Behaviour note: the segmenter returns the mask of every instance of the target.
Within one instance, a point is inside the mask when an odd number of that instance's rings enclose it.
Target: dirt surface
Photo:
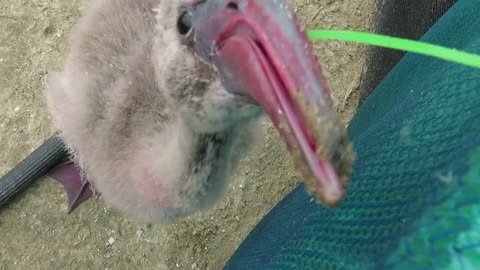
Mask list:
[[[174,225],[151,225],[134,223],[115,211],[107,208],[99,198],[84,204],[71,215],[66,215],[66,198],[61,185],[48,178],[41,179],[6,207],[0,210],[0,269],[221,269],[232,253],[257,222],[282,198],[295,187],[299,180],[283,144],[269,122],[265,121],[266,134],[262,143],[244,160],[233,178],[226,197],[215,209],[193,216]],[[79,15],[80,2],[76,0],[0,0],[0,116],[0,175],[4,174],[54,133],[43,95],[42,80],[49,70],[60,68],[62,64],[68,36]],[[357,106],[359,85],[366,49],[362,46],[336,42],[316,42],[315,47],[334,96],[338,109],[346,123],[350,119]],[[375,0],[291,0],[292,6],[307,29],[343,29],[369,31]]]

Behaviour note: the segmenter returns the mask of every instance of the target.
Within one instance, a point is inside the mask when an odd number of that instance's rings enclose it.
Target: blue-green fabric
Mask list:
[[[295,189],[268,214],[247,237],[227,264],[225,269],[263,269],[341,270],[384,269],[403,270],[480,269],[480,70],[419,55],[407,54],[387,76],[361,107],[349,125],[349,131],[357,155],[350,187],[343,203],[336,209],[327,209],[318,205],[305,193],[303,184]],[[480,54],[480,0],[460,0],[434,26],[422,39],[423,41]]]

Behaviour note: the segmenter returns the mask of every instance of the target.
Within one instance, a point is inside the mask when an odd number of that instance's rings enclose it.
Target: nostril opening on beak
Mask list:
[[[227,8],[234,10],[238,10],[239,8],[237,3],[235,2],[230,2],[227,4]]]

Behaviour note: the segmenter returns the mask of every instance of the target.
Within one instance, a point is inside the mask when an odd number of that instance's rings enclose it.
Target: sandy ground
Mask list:
[[[216,208],[189,218],[171,226],[140,224],[132,222],[115,211],[108,209],[99,198],[84,204],[71,215],[66,215],[66,198],[61,185],[48,178],[41,179],[0,212],[0,269],[220,269],[242,240],[261,218],[267,212],[298,183],[299,179],[293,171],[290,159],[272,126],[266,121],[264,127],[267,131],[263,142],[244,160],[233,178],[226,197]],[[79,0],[0,0],[0,116],[0,175],[4,174],[32,151],[54,132],[42,92],[42,79],[49,70],[59,68],[62,64],[68,35],[79,15]],[[338,42],[316,42],[315,47],[334,95],[338,110],[347,123],[357,106],[359,84],[366,51],[366,47]],[[368,31],[374,8],[374,0],[291,0],[292,5],[307,29],[344,29]]]

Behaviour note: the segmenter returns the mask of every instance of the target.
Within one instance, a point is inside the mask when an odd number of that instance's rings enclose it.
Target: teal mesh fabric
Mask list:
[[[303,184],[295,189],[266,216],[247,237],[227,264],[225,269],[263,269],[339,270],[386,269],[403,270],[480,269],[480,70],[419,55],[408,54],[388,75],[361,107],[348,127],[358,157],[354,165],[354,172],[347,196],[339,209],[326,209],[318,205],[305,193]],[[425,41],[480,54],[480,0],[461,0],[423,37]]]

